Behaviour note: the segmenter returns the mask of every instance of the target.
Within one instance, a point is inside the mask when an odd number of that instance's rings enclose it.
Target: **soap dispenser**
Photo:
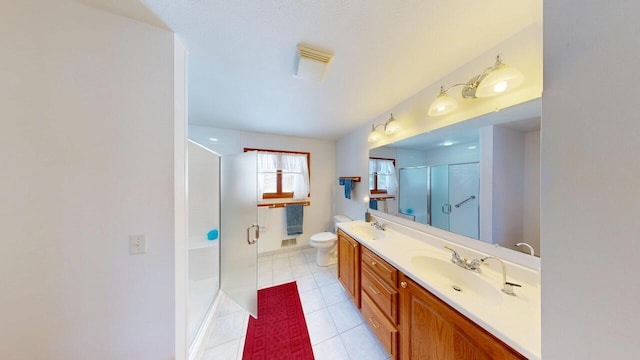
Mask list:
[[[365,196],[364,199],[366,209],[365,216],[365,222],[371,222],[371,215],[369,211],[369,197],[367,196]]]

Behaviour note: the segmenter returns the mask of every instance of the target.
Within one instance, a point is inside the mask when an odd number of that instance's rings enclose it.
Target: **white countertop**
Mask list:
[[[440,266],[458,267],[451,262],[451,252],[444,249],[444,245],[454,248],[461,256],[470,259],[483,257],[487,255],[431,235],[407,228],[399,224],[384,221],[388,226],[382,238],[376,239],[363,234],[363,230],[370,228],[370,224],[363,221],[338,223],[338,227],[391,264],[445,302],[529,359],[541,359],[540,271],[504,261],[507,267],[507,281],[522,284],[521,288],[515,288],[516,296],[509,296],[499,291],[502,287],[502,272],[499,262],[489,260],[491,266],[483,266],[482,273],[478,274],[465,270],[484,284],[495,286],[495,293],[492,288],[488,297],[471,291],[456,292],[451,286],[444,286],[442,282],[429,281],[428,276],[418,263],[414,262],[412,258],[422,255],[443,261]],[[460,270],[447,268],[448,272]]]

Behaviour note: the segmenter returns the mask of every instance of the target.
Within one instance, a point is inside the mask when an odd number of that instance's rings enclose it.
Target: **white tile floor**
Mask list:
[[[390,358],[375,336],[364,321],[359,311],[352,303],[342,286],[337,280],[337,266],[320,267],[315,264],[315,248],[303,249],[259,257],[258,270],[258,287],[262,288],[293,281],[297,283],[315,358],[319,360],[361,359],[376,360],[386,360]],[[249,315],[231,300],[226,298],[219,311],[206,341],[205,349],[202,360],[228,360],[241,359]]]

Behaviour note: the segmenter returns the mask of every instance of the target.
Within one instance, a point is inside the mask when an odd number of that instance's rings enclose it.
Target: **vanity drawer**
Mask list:
[[[362,294],[361,311],[364,318],[387,352],[391,355],[391,359],[399,359],[398,351],[399,347],[398,330],[387,318],[378,311],[374,303],[364,291]]]
[[[398,324],[398,291],[381,280],[375,275],[367,267],[363,267],[361,274],[361,288],[377,306],[380,311],[394,324]]]
[[[397,289],[398,271],[392,266],[384,260],[370,250],[363,246],[361,253],[361,260],[363,265],[369,269],[375,274],[388,283],[388,284]]]

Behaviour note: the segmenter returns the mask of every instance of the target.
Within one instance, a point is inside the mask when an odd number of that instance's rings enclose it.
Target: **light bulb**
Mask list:
[[[518,70],[503,63],[498,55],[495,65],[489,70],[484,78],[480,82],[474,95],[479,98],[495,96],[504,92],[508,89],[511,90],[521,85],[524,81],[524,75]]]
[[[501,82],[500,82],[495,85],[494,84],[493,90],[494,92],[499,93],[504,92],[507,88],[507,82],[503,81]]]

